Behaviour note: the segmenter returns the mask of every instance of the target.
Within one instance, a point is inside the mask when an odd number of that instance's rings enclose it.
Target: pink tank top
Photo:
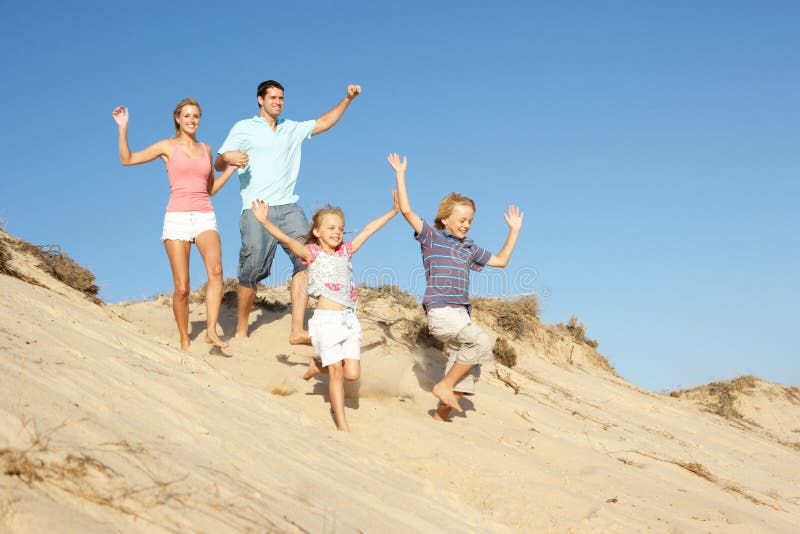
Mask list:
[[[170,186],[170,198],[166,208],[166,212],[184,212],[188,211],[211,212],[213,208],[207,190],[208,177],[211,171],[211,164],[209,155],[203,144],[204,157],[199,159],[191,158],[185,155],[175,141],[170,139],[173,149],[172,154],[166,165]]]

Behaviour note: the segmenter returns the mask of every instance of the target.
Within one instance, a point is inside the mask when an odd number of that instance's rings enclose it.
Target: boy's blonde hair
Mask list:
[[[305,238],[305,244],[312,244],[319,245],[319,238],[312,232],[321,225],[323,217],[329,214],[338,215],[342,220],[343,225],[345,221],[345,216],[343,210],[339,207],[328,204],[316,210],[311,219],[311,227]]]
[[[435,221],[435,228],[442,230],[445,228],[442,220],[448,218],[451,214],[455,205],[463,205],[470,206],[476,212],[476,206],[473,200],[456,192],[452,192],[443,198],[439,205]]]
[[[176,106],[173,113],[173,125],[175,129],[175,133],[174,138],[178,138],[180,134],[180,127],[178,123],[178,118],[183,108],[183,107],[191,105],[197,107],[199,112],[200,116],[202,116],[202,110],[198,102],[194,98],[188,97],[180,101]]]

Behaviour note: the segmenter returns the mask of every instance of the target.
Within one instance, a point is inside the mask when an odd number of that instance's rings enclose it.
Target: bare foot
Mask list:
[[[181,338],[180,341],[181,350],[184,351],[188,351],[190,346],[190,340],[187,336],[186,338]]]
[[[317,374],[318,374],[322,371],[317,364],[315,359],[312,358],[310,363],[306,372],[303,376],[303,379],[307,381]]]
[[[238,327],[235,333],[235,337],[237,338],[244,339],[248,338],[247,326],[246,328],[245,326],[244,330],[240,330]]]
[[[435,420],[445,422],[449,422],[449,416],[452,409],[448,406],[444,404],[440,401],[437,406],[437,408],[432,417]]]
[[[296,333],[293,332],[290,336],[289,340],[290,344],[295,345],[311,345],[311,339],[306,331],[301,331]]]
[[[216,333],[210,335],[207,333],[205,337],[205,342],[208,344],[212,344],[218,347],[223,348],[227,348],[229,345],[223,341],[219,337]]]
[[[461,413],[463,412],[458,403],[458,400],[454,394],[452,388],[447,388],[441,381],[433,387],[432,394],[443,404]]]

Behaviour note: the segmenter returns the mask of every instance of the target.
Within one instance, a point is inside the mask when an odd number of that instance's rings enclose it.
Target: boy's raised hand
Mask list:
[[[393,205],[391,211],[395,214],[398,212],[399,208],[399,202],[397,192],[396,190],[392,190]]]
[[[509,205],[507,213],[504,213],[504,218],[510,229],[518,231],[521,229],[523,218],[523,212],[517,207],[513,205]]]
[[[401,161],[400,156],[396,153],[390,153],[387,159],[390,165],[396,173],[405,173],[407,166],[407,158],[404,156]]]
[[[112,112],[113,117],[118,126],[125,127],[127,126],[129,119],[129,114],[128,109],[120,105],[115,108]]]
[[[258,199],[253,201],[251,207],[253,213],[256,219],[262,224],[268,221],[269,205],[262,200]]]

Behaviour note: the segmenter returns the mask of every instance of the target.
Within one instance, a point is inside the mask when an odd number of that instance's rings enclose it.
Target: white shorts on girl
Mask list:
[[[193,211],[187,212],[171,211],[165,213],[164,221],[161,240],[179,240],[183,241],[194,242],[197,236],[203,232],[211,230],[217,231],[215,212],[201,212]]]
[[[362,334],[362,329],[353,309],[349,308],[341,311],[317,309],[309,320],[309,333],[313,347],[320,358],[323,367],[347,359],[360,360],[360,353]]]

